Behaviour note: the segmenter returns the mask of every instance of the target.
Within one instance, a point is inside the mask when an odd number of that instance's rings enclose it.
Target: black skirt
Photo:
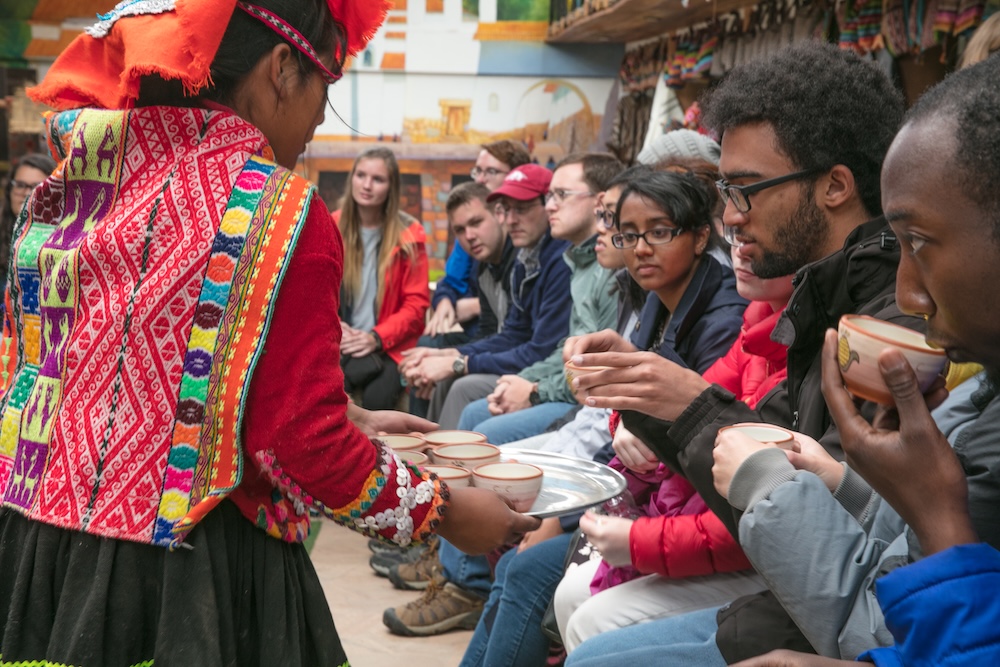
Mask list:
[[[15,511],[0,510],[0,657],[6,663],[39,661],[77,667],[185,666],[211,667],[344,666],[348,663],[317,575],[303,546],[270,538],[244,518],[232,503],[223,502],[193,530],[186,541],[194,548],[171,551],[158,547],[97,537],[27,520]]]

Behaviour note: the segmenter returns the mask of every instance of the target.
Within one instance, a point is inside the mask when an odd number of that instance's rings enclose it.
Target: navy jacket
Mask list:
[[[511,274],[511,304],[501,332],[460,347],[459,352],[469,357],[468,373],[513,374],[548,356],[568,333],[570,312],[572,308],[570,285],[571,270],[561,256],[571,245],[567,242],[553,239],[548,231],[542,239],[538,269],[527,275],[519,259]]]
[[[737,293],[735,275],[731,269],[723,266],[710,255],[705,254],[669,322],[661,345],[655,350],[659,355],[701,374],[728,350],[741,330],[743,313],[749,302]],[[652,350],[658,330],[669,313],[656,294],[650,292],[640,316],[639,327],[631,337],[632,343],[641,350]]]

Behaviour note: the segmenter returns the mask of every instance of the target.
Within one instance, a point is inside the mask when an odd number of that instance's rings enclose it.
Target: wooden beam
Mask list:
[[[565,19],[551,26],[547,43],[599,43],[604,42],[625,43],[658,37],[707,21],[735,10],[757,4],[757,0],[690,0],[685,8],[681,0],[619,0],[608,7],[579,18],[571,22]]]

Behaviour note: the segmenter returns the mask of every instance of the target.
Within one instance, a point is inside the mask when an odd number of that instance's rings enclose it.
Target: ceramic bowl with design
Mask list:
[[[862,315],[843,315],[840,320],[838,332],[838,362],[845,385],[850,393],[860,398],[885,405],[892,405],[894,401],[883,379],[878,364],[878,356],[885,348],[897,348],[903,353],[916,375],[921,392],[925,392],[944,368],[947,361],[946,351],[928,346],[923,334],[895,324]]]
[[[541,489],[544,475],[542,469],[534,465],[515,462],[498,462],[479,465],[473,471],[474,486],[491,490],[507,500],[515,511],[525,512],[531,509]]]

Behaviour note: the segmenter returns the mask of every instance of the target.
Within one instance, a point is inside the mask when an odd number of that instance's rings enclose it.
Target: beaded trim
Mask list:
[[[280,17],[261,7],[245,2],[238,2],[237,6],[244,12],[263,23],[282,36],[318,67],[326,83],[330,85],[342,79],[342,74],[336,74],[323,64],[315,50],[306,38],[293,27]]]
[[[279,464],[273,450],[256,454],[257,464],[296,507],[301,516],[307,508],[316,510],[326,517],[369,536],[388,538],[400,546],[409,546],[415,535],[420,539],[426,539],[439,523],[448,499],[447,488],[434,476],[423,478],[416,486],[412,485],[411,471],[394,452],[367,477],[361,492],[354,501],[340,508],[329,508],[295,483]],[[420,526],[415,526],[410,511],[425,503],[431,505],[425,519]],[[394,485],[395,507],[391,507],[392,499],[379,497]],[[395,466],[394,484],[389,484],[389,476]],[[382,505],[383,510],[370,513],[376,504]],[[386,532],[394,528],[395,532],[387,536]],[[383,445],[383,452],[390,452]]]

